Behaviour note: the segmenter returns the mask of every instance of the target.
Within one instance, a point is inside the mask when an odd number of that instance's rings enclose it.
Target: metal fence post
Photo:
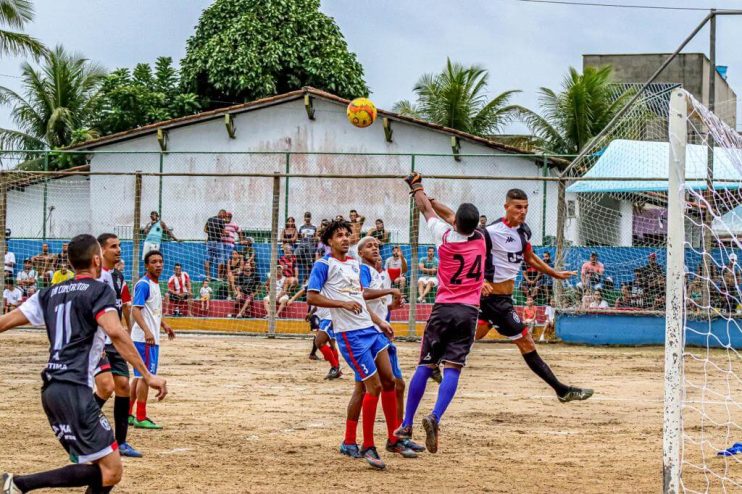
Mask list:
[[[6,173],[0,170],[0,256],[4,261],[5,255],[8,251],[6,234],[7,218],[7,185],[8,177]],[[4,293],[6,276],[4,270],[3,275],[0,279],[0,294]]]
[[[162,175],[164,167],[164,153],[160,151],[159,156],[159,170],[160,176],[159,174],[158,195],[158,212],[160,219],[162,216],[162,207],[163,185],[163,175]]]
[[[285,178],[284,204],[284,222],[289,216],[289,179],[288,175],[290,172],[290,165],[291,153],[286,153],[285,158],[285,172],[287,176]]]
[[[131,278],[133,283],[137,282],[139,278],[140,268],[140,246],[141,226],[140,222],[141,214],[142,182],[142,176],[141,171],[137,171],[135,177],[134,204],[134,213],[132,239],[133,244],[132,247],[133,254],[132,265],[132,274]]]
[[[43,223],[42,228],[42,235],[43,241],[47,241],[47,213],[48,191],[48,175],[45,175],[44,178],[43,197],[42,212],[42,219]],[[49,172],[49,152],[45,150],[44,157],[44,172]]]
[[[410,197],[409,243],[411,247],[411,267],[411,271],[409,289],[409,309],[408,336],[412,337],[416,337],[417,317],[416,313],[417,295],[417,271],[416,269],[418,256],[419,226],[419,213],[414,202],[414,198]],[[411,172],[415,172],[415,155],[411,155]]]
[[[566,202],[566,181],[561,175],[558,184],[557,213],[556,252],[554,266],[555,270],[563,270],[565,259],[565,234],[567,209]],[[559,280],[555,280],[554,285],[554,293],[557,307],[563,307],[563,283]]]
[[[541,240],[542,245],[545,245],[545,240],[547,231],[546,227],[547,211],[547,199],[548,183],[545,179],[542,183],[542,242]],[[546,154],[543,155],[542,176],[547,178],[549,173],[548,166],[548,158]]]
[[[278,221],[280,202],[280,189],[281,185],[280,174],[276,171],[273,181],[272,215],[270,243],[271,241],[271,253],[269,271],[270,275],[269,282],[269,317],[268,338],[275,338],[276,328],[276,267],[278,263]]]

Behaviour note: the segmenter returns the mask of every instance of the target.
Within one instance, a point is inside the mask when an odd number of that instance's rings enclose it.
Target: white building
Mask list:
[[[520,150],[461,132],[383,111],[371,127],[359,130],[348,123],[345,112],[348,100],[309,87],[274,97],[163,122],[100,138],[76,147],[75,151],[88,151],[91,172],[195,173],[238,174],[286,172],[324,176],[336,174],[338,178],[290,178],[286,197],[286,179],[281,180],[279,225],[283,225],[286,212],[300,223],[304,210],[312,211],[315,221],[356,209],[367,218],[368,227],[379,217],[401,242],[409,239],[409,203],[405,184],[399,179],[413,168],[427,175],[502,177],[540,177],[545,171],[542,157],[520,154]],[[207,218],[223,207],[234,212],[235,220],[244,228],[270,230],[274,177],[170,177],[144,176],[141,221],[146,223],[149,211],[161,209],[162,217],[180,239],[204,239],[203,226]],[[49,237],[66,237],[95,223],[96,229],[124,231],[133,224],[134,176],[92,175],[88,181],[83,177],[66,178],[67,185],[60,180],[49,181],[48,189],[60,192],[48,195],[46,208],[54,206]],[[515,186],[524,189],[531,198],[529,221],[536,245],[541,244],[544,234],[555,236],[557,184],[534,180],[440,180],[426,180],[428,194],[454,206],[462,202],[472,202],[491,219],[501,215],[505,191]],[[25,213],[12,210],[22,206],[38,209],[38,191],[26,188],[20,197],[9,198],[9,224],[14,236],[38,236],[40,225],[23,226]],[[545,172],[552,175],[565,163],[549,159]],[[364,174],[388,174],[395,178],[369,180],[357,177]],[[419,240],[429,240],[426,232]]]

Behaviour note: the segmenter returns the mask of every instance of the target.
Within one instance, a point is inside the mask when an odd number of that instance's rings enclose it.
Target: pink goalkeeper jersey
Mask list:
[[[475,230],[470,236],[464,236],[454,231],[453,227],[438,218],[431,218],[427,224],[433,235],[438,250],[439,266],[437,275],[439,284],[435,302],[449,304],[455,303],[479,306],[481,291],[484,280],[484,258],[486,251],[485,238],[479,230]]]

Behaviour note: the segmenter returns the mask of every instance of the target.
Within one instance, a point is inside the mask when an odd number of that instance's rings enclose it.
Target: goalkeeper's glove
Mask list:
[[[417,172],[413,172],[404,179],[406,183],[407,183],[411,190],[411,194],[413,194],[419,190],[423,190],[422,181],[422,175]]]

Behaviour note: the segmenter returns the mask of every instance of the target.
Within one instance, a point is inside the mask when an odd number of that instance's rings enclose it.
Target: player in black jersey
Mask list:
[[[103,355],[95,371],[95,400],[102,409],[106,401],[115,393],[113,414],[115,437],[119,446],[119,451],[122,456],[139,458],[143,455],[127,442],[129,424],[130,402],[129,369],[127,363],[116,350],[111,341],[107,337]],[[103,233],[97,238],[102,250],[102,268],[99,280],[111,287],[115,295],[119,318],[124,317],[127,331],[131,327],[129,310],[131,303],[131,298],[123,274],[114,267],[121,259],[121,246],[118,237],[112,233]]]
[[[140,372],[147,385],[157,390],[159,400],[167,394],[166,381],[148,372],[118,316],[114,292],[98,279],[101,269],[101,248],[94,236],[78,235],[70,242],[68,252],[69,260],[77,274],[75,278],[42,290],[30,298],[20,307],[0,318],[0,333],[25,324],[45,325],[50,345],[48,362],[42,373],[42,404],[52,429],[74,464],[59,469],[28,475],[18,476],[3,474],[0,494],[21,494],[43,488],[64,488],[88,486],[87,493],[109,493],[122,477],[122,464],[111,426],[93,398],[93,370],[103,349],[105,334],[109,337],[120,354]]]

